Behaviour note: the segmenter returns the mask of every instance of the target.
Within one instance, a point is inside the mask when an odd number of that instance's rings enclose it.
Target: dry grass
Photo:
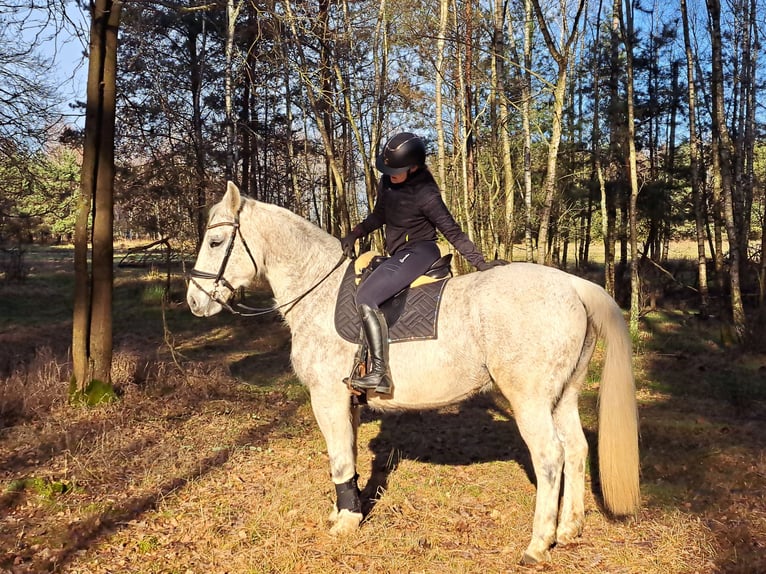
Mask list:
[[[88,410],[66,406],[67,355],[55,343],[57,332],[35,331],[39,351],[18,356],[12,341],[28,340],[21,326],[0,332],[0,365],[16,365],[2,375],[0,402],[0,572],[135,573],[438,572],[747,573],[766,572],[766,437],[761,393],[766,357],[741,355],[735,365],[708,335],[716,330],[673,315],[656,317],[647,326],[637,357],[642,433],[643,510],[635,520],[613,522],[603,514],[596,489],[588,483],[585,531],[580,543],[552,550],[553,562],[529,569],[516,565],[530,534],[535,492],[527,452],[501,399],[487,395],[443,411],[387,416],[364,412],[360,435],[360,485],[377,501],[354,539],[330,537],[327,520],[334,498],[324,443],[313,419],[306,392],[288,371],[289,336],[279,322],[219,318],[191,321],[182,305],[167,311],[179,364],[173,362],[163,341],[162,324],[149,306],[149,319],[132,317],[120,333],[113,377],[123,399],[115,404]],[[746,405],[732,399],[723,370],[739,381],[747,379],[757,395]],[[583,417],[589,441],[595,435],[595,380],[583,393]],[[137,283],[131,289],[140,301],[145,291]]]

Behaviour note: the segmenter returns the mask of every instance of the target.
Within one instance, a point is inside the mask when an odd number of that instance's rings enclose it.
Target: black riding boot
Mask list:
[[[361,389],[373,389],[380,394],[391,394],[392,381],[388,362],[389,348],[387,323],[383,312],[378,309],[373,309],[366,305],[360,305],[359,311],[365,336],[371,359],[371,369],[364,377],[352,379],[352,385]]]

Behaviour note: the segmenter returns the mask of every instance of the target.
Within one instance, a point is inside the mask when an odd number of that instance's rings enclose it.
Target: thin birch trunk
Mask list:
[[[637,237],[637,200],[639,192],[635,138],[635,113],[634,94],[633,39],[634,32],[633,15],[633,3],[628,3],[620,13],[625,18],[621,18],[621,26],[623,33],[623,40],[625,47],[627,81],[626,85],[627,93],[627,126],[628,166],[630,186],[630,193],[628,215],[628,238],[630,249],[631,290],[630,303],[630,332],[634,338],[638,337],[641,290],[639,271],[638,242]]]
[[[446,185],[446,170],[447,166],[446,157],[445,138],[443,114],[443,96],[442,92],[443,88],[445,73],[445,49],[448,19],[449,13],[449,0],[440,0],[439,7],[439,29],[437,41],[437,45],[435,87],[435,118],[437,141],[437,177],[439,185],[443,187]]]
[[[225,49],[225,79],[224,96],[226,131],[226,180],[235,180],[236,144],[236,119],[233,108],[233,86],[234,82],[233,75],[234,36],[236,28],[236,22],[243,4],[242,0],[235,5],[234,0],[227,0],[227,19]]]
[[[585,5],[585,0],[578,0],[578,9],[572,23],[572,27],[570,32],[565,12],[562,11],[560,47],[556,45],[550,33],[546,19],[538,0],[532,0],[532,5],[547,48],[556,63],[557,69],[557,77],[554,89],[551,135],[549,142],[546,176],[543,186],[544,194],[544,206],[541,215],[537,260],[538,264],[550,263],[550,252],[548,248],[548,236],[551,217],[553,213],[553,203],[556,195],[557,181],[557,162],[562,133],[562,117],[566,93],[569,62],[571,47],[579,34],[579,24]]]
[[[531,0],[524,0],[525,23],[524,28],[524,62],[522,76],[522,129],[524,141],[523,153],[525,219],[525,260],[530,263],[534,258],[534,250],[532,236],[532,177],[531,154],[531,109],[532,87],[531,83],[532,63],[532,40],[534,28],[534,15]]]
[[[687,72],[687,79],[689,120],[690,173],[695,219],[695,227],[697,244],[698,278],[700,297],[700,314],[704,317],[708,317],[709,293],[707,282],[707,264],[705,248],[704,208],[699,170],[699,140],[697,132],[697,103],[694,72],[694,56],[691,45],[688,14],[686,0],[680,0],[683,24],[683,30]]]
[[[513,175],[511,159],[511,147],[509,129],[509,121],[510,117],[508,103],[505,91],[505,61],[507,57],[504,38],[504,33],[506,14],[506,3],[502,0],[495,0],[493,15],[493,53],[492,57],[493,71],[493,88],[498,111],[498,126],[500,143],[502,172],[501,181],[501,196],[504,203],[504,215],[501,241],[503,245],[502,257],[512,260],[514,229],[514,208]]]
[[[708,9],[711,41],[712,67],[711,86],[713,105],[713,125],[714,137],[718,143],[718,154],[720,162],[720,176],[724,213],[724,219],[729,247],[730,260],[729,273],[730,299],[732,318],[733,336],[737,343],[743,342],[746,334],[746,320],[740,286],[740,244],[735,222],[734,195],[732,176],[732,142],[725,119],[724,96],[721,26],[720,21],[721,9],[719,0],[706,0]]]

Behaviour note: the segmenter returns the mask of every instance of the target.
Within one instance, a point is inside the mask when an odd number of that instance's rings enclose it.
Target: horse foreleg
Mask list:
[[[342,535],[356,531],[363,517],[356,472],[357,439],[357,430],[359,422],[359,409],[352,409],[347,394],[332,394],[332,396],[316,395],[312,392],[312,409],[326,443],[330,464],[331,475],[336,491],[336,504],[329,520],[334,523],[331,529],[331,534]]]
[[[519,430],[530,452],[537,483],[536,499],[533,526],[532,539],[523,555],[522,560],[523,564],[531,564],[550,560],[549,548],[555,540],[561,477],[564,461],[564,449],[555,429],[551,412],[543,406],[542,408],[531,408],[527,405],[526,409],[513,408]]]
[[[564,444],[564,486],[556,537],[557,544],[564,545],[572,542],[582,534],[584,518],[585,463],[588,449],[588,445],[583,431],[577,404],[578,393],[575,387],[571,386],[565,391],[554,412],[554,421],[559,435]]]

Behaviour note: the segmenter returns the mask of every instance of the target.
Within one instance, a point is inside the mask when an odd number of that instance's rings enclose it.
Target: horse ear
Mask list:
[[[227,189],[222,202],[230,209],[231,213],[235,214],[239,212],[241,203],[240,189],[231,181],[227,181]]]

